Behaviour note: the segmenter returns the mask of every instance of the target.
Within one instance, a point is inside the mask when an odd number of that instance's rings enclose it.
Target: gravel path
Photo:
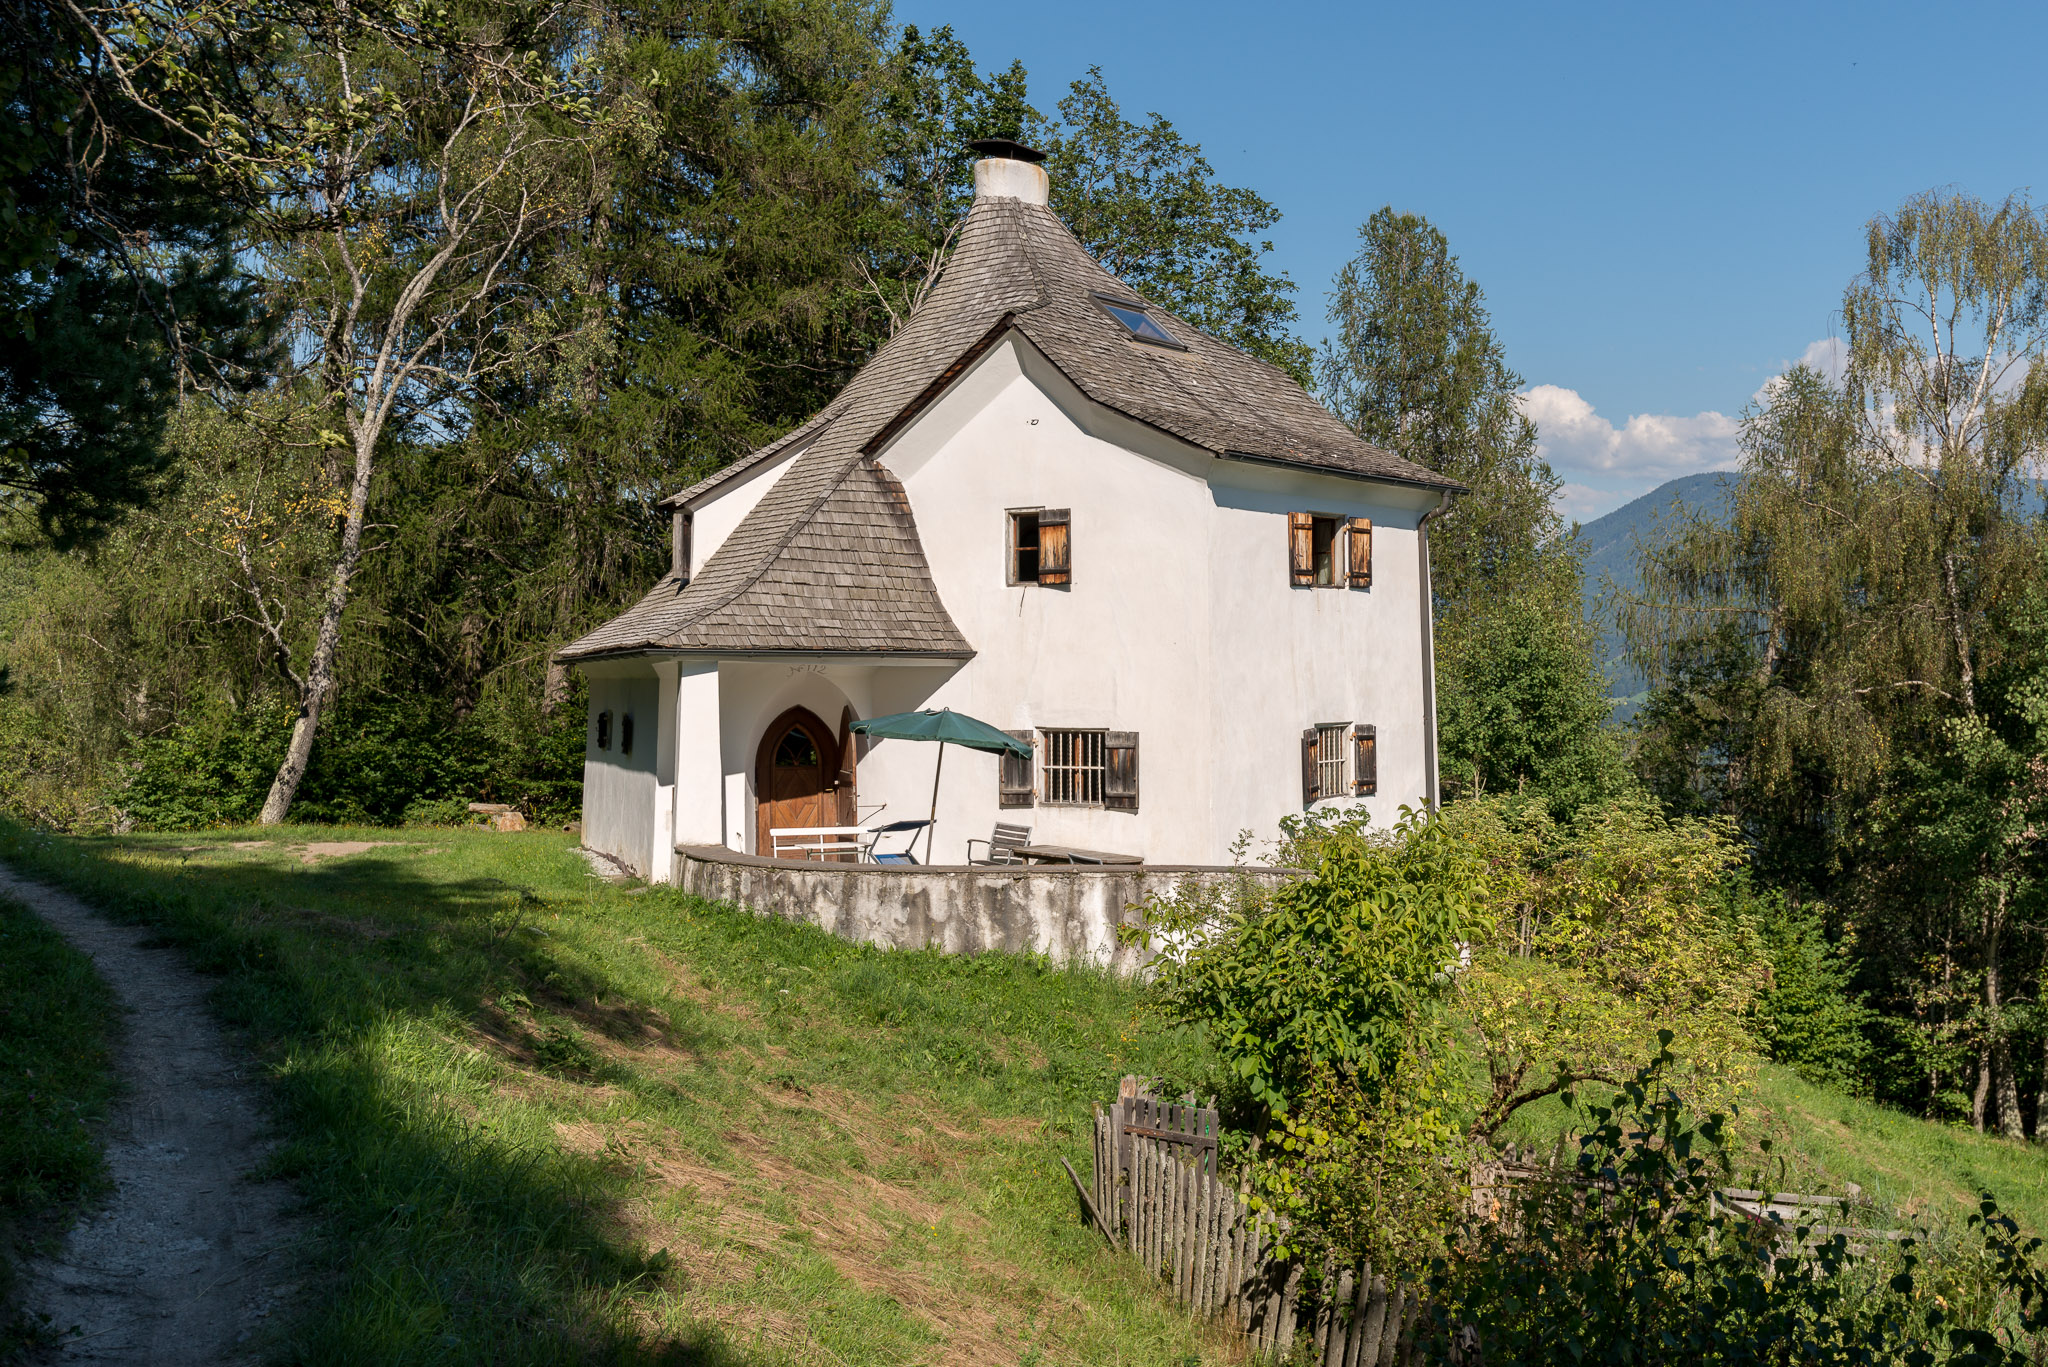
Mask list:
[[[115,1051],[126,1090],[102,1135],[114,1191],[71,1232],[58,1256],[29,1268],[27,1309],[47,1315],[64,1337],[48,1361],[146,1363],[172,1367],[253,1360],[253,1339],[268,1315],[292,1294],[296,1260],[290,1252],[304,1230],[284,1213],[293,1193],[282,1183],[248,1179],[269,1149],[254,1082],[206,1008],[207,980],[190,970],[173,949],[145,947],[150,931],[112,922],[75,898],[0,868],[0,892],[30,906],[94,962],[126,1011],[126,1030]]]

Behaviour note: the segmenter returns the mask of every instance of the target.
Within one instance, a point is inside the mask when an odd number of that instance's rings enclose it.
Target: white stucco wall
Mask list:
[[[1377,726],[1380,793],[1365,803],[1380,824],[1427,795],[1427,686],[1417,520],[1438,502],[1433,492],[1219,459],[1091,403],[1025,343],[1014,339],[991,351],[879,456],[905,486],[940,596],[977,654],[965,664],[834,658],[690,658],[672,661],[674,710],[656,738],[656,664],[643,660],[591,664],[591,717],[605,707],[640,718],[634,757],[587,749],[585,840],[646,872],[666,863],[652,849],[664,838],[755,853],[755,761],[766,726],[790,706],[805,705],[836,733],[846,706],[858,717],[945,706],[1010,730],[1080,728],[1138,732],[1141,774],[1139,811],[1050,806],[999,808],[997,758],[948,746],[931,859],[954,864],[999,820],[1031,825],[1036,841],[1139,854],[1152,863],[1222,863],[1240,831],[1269,840],[1283,815],[1301,811],[1301,731],[1318,722]],[[1287,514],[1293,511],[1374,519],[1372,588],[1294,588],[1289,580]],[[859,761],[859,815],[864,825],[927,815],[937,747],[899,741],[870,744]],[[1070,508],[1073,580],[1066,588],[1007,585],[1008,508]],[[699,509],[692,561],[699,566],[788,465],[778,461]],[[673,788],[656,785],[656,746],[672,746],[663,777]]]
[[[646,877],[656,868],[657,758],[661,746],[659,694],[654,666],[646,660],[596,661],[585,666],[589,690],[586,730],[582,840],[585,845],[619,859]],[[597,749],[597,717],[608,708],[613,714],[610,750]],[[634,751],[629,755],[620,752],[620,718],[631,714],[635,723]]]
[[[716,488],[688,505],[691,516],[691,555],[690,574],[693,579],[711,556],[751,510],[761,501],[807,446],[809,441],[798,444],[748,473]]]
[[[999,808],[994,758],[979,757],[945,786],[938,859],[962,858],[967,836],[985,836],[996,819],[1029,822],[1040,841],[1139,854],[1154,862],[1219,861],[1242,829],[1269,838],[1282,814],[1301,811],[1300,732],[1318,722],[1374,723],[1378,729],[1380,795],[1368,801],[1377,821],[1424,797],[1426,781],[1421,612],[1415,525],[1436,496],[1422,491],[1217,459],[1090,403],[1025,344],[1013,341],[995,349],[879,458],[904,482],[941,597],[978,655],[914,705],[951,707],[1008,729],[1077,727],[1135,731],[1140,735],[1141,796],[1138,813],[1071,807]],[[1374,586],[1368,591],[1290,585],[1286,513],[1300,511],[1374,518]],[[1006,586],[1007,508],[1071,508],[1072,586]]]

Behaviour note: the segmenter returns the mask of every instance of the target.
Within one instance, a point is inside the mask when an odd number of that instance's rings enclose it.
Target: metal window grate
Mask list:
[[[1105,772],[1105,733],[1101,731],[1050,730],[1042,732],[1043,742],[1040,751],[1040,767],[1043,778],[1043,801],[1049,804],[1099,806],[1103,805]]]
[[[1347,732],[1348,723],[1316,726],[1317,791],[1322,798],[1342,796],[1349,793]]]

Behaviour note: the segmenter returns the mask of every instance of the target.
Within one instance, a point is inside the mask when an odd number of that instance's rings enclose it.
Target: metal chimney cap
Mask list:
[[[969,149],[988,157],[1008,159],[1037,164],[1046,160],[1047,154],[1010,139],[1001,138],[974,139],[967,144]]]

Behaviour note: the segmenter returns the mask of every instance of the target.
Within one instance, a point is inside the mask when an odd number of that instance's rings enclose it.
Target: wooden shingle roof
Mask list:
[[[974,653],[938,599],[902,486],[875,457],[893,435],[981,354],[1012,330],[1022,334],[1091,399],[1215,454],[1452,491],[1459,485],[1361,440],[1281,371],[1183,323],[1103,270],[1049,209],[1013,198],[977,198],[943,276],[903,327],[811,422],[666,502],[682,503],[802,443],[800,453],[688,584],[668,576],[637,604],[560,652],[565,660],[653,650],[890,654],[963,658]],[[1185,350],[1137,342],[1099,306],[1102,299],[1140,303]]]

